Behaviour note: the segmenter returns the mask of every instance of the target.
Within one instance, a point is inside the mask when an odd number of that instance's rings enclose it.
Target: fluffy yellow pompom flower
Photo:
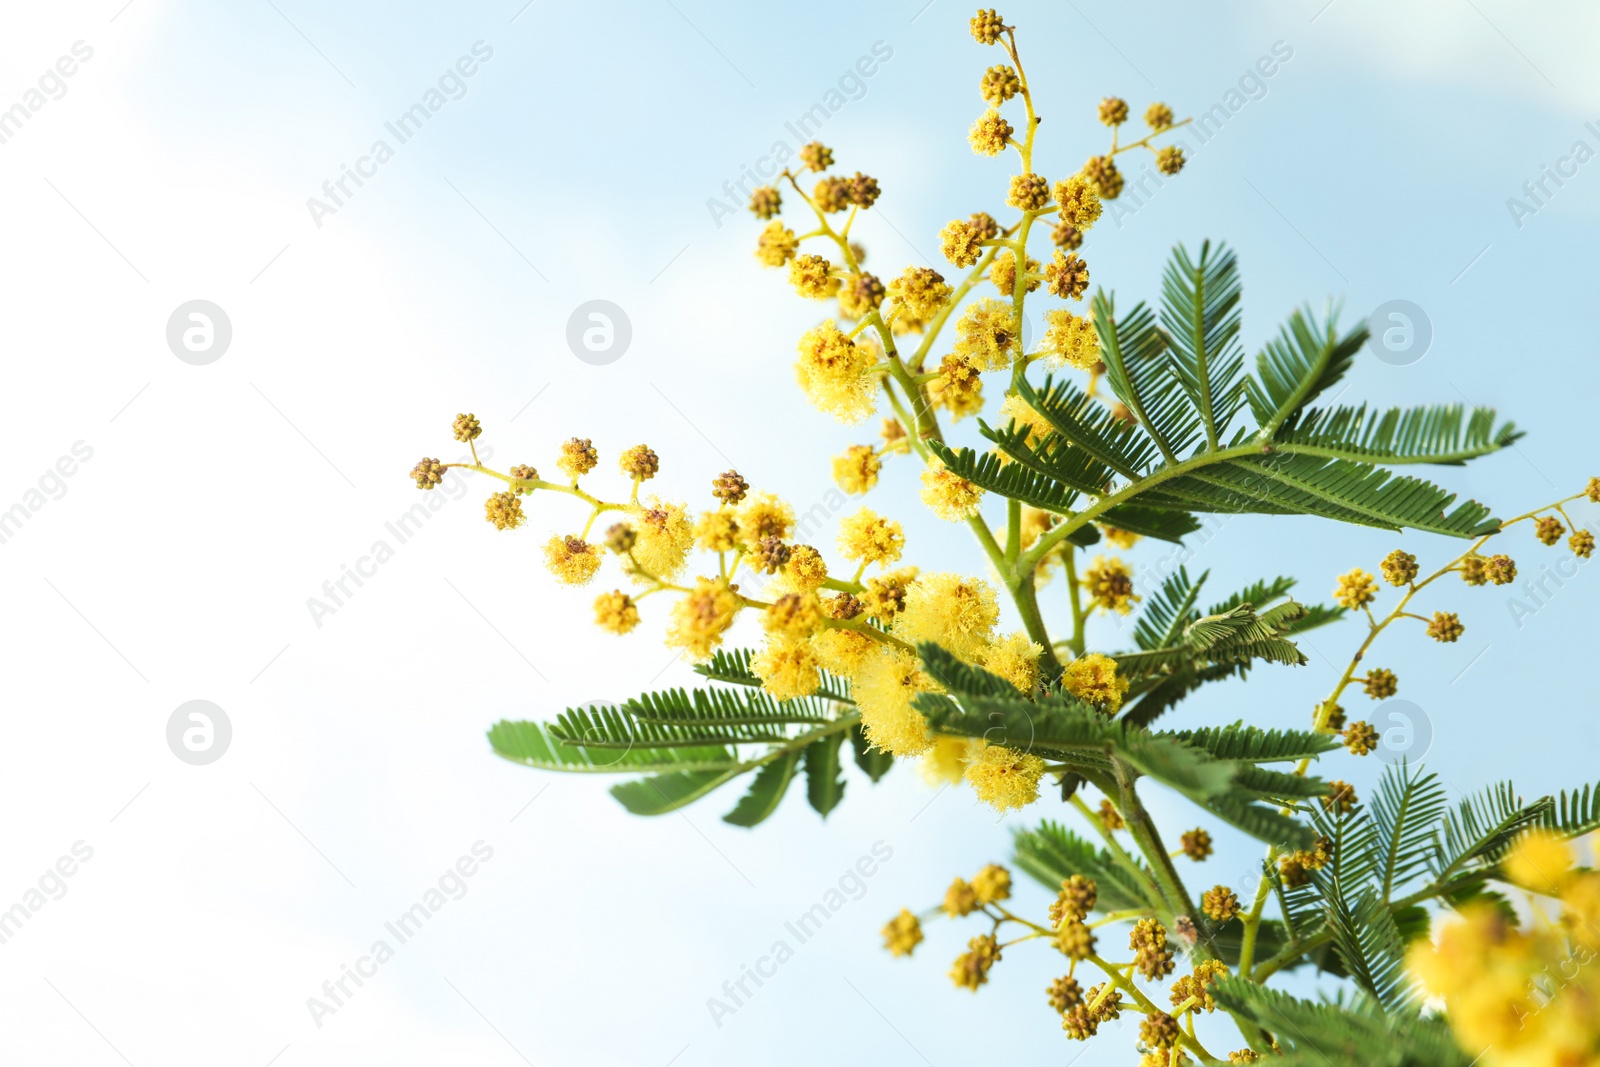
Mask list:
[[[979,739],[959,737],[938,736],[919,762],[918,767],[920,775],[930,785],[954,784],[962,780],[967,762],[976,757],[983,744]]]
[[[812,405],[846,423],[860,422],[873,412],[876,398],[876,382],[866,373],[877,361],[877,351],[868,344],[854,341],[841,332],[831,320],[803,335],[798,346],[800,357],[795,366],[797,379]]]
[[[599,596],[594,603],[594,608],[597,624],[607,631],[620,635],[628,633],[638,625],[640,616],[637,606],[630,596],[620,591],[613,591]]]
[[[774,637],[750,661],[751,669],[762,681],[764,690],[780,702],[809,695],[815,692],[821,680],[816,656],[805,642],[786,638]]]
[[[774,220],[769,223],[759,236],[756,255],[763,265],[769,267],[781,267],[793,257],[798,246],[796,235],[779,221]]]
[[[1041,347],[1051,365],[1058,366],[1064,363],[1080,370],[1092,370],[1100,360],[1099,339],[1092,320],[1086,316],[1078,316],[1067,310],[1050,310],[1045,313],[1046,328]]]
[[[818,598],[813,592],[783,594],[762,612],[762,626],[769,634],[790,639],[803,639],[816,632],[822,626],[823,616]]]
[[[983,650],[979,657],[979,666],[1007,680],[1022,693],[1031,695],[1039,685],[1039,658],[1042,654],[1042,646],[1030,640],[1025,632],[1018,631],[1000,639]]]
[[[965,660],[976,660],[990,645],[992,631],[1000,615],[996,590],[986,582],[952,573],[930,573],[918,576],[906,589],[904,606],[893,622],[893,632],[910,643],[932,641]]]
[[[1554,896],[1570,879],[1574,856],[1571,848],[1562,838],[1548,831],[1536,829],[1523,834],[1515,843],[1501,865],[1509,878],[1519,885],[1533,892]]]
[[[807,545],[795,545],[791,550],[788,559],[783,568],[783,575],[789,584],[799,591],[808,591],[818,589],[826,582],[828,575],[826,564],[820,554],[814,547]]]
[[[937,516],[948,521],[961,521],[976,513],[984,492],[980,487],[947,469],[942,461],[933,459],[921,474],[922,489],[920,494],[923,501]]]
[[[545,550],[547,568],[564,584],[583,585],[592,579],[600,567],[601,557],[597,547],[576,536],[554,536],[546,543]]]
[[[862,508],[839,524],[838,545],[841,554],[847,559],[867,564],[876,563],[884,567],[900,558],[906,543],[901,524],[877,514],[867,508]]]
[[[695,542],[704,550],[714,552],[733,551],[739,544],[739,531],[734,509],[723,507],[715,510],[703,512],[696,522],[694,529]]]
[[[863,730],[869,743],[896,756],[907,757],[920,755],[933,745],[933,737],[921,713],[913,708],[912,701],[916,693],[933,691],[936,687],[920,669],[916,656],[899,649],[884,649],[863,666],[854,688],[854,695],[860,710]]]
[[[787,539],[793,530],[795,519],[793,508],[774,494],[763,492],[747,495],[737,514],[737,522],[743,542],[748,547],[753,547],[762,540],[768,538]]]
[[[902,309],[902,313],[919,322],[924,322],[933,318],[947,303],[953,292],[951,287],[938,272],[930,268],[908,267],[899,277],[889,282],[887,290],[889,297],[895,300]]]
[[[869,445],[855,445],[849,447],[843,454],[832,459],[832,473],[835,482],[842,491],[851,495],[860,495],[869,491],[877,484],[882,464],[874,448]]]
[[[1045,770],[1044,759],[999,745],[989,745],[965,767],[964,777],[979,798],[1000,812],[1027,806],[1039,798],[1039,782]]]
[[[817,633],[812,639],[812,646],[819,662],[824,669],[852,680],[858,678],[865,664],[872,658],[879,648],[878,642],[864,633],[852,629],[830,628]]]
[[[830,297],[838,292],[841,283],[831,275],[832,267],[826,258],[812,254],[800,254],[794,256],[789,265],[789,280],[801,296],[814,299],[822,299]]]
[[[1056,183],[1052,191],[1063,221],[1081,231],[1087,231],[1102,214],[1103,205],[1095,185],[1081,174],[1075,174]]]
[[[702,577],[697,579],[694,589],[679,600],[674,606],[666,638],[667,646],[684,649],[693,660],[700,661],[710,658],[711,651],[722,644],[722,637],[732,625],[741,605],[738,598],[725,581]]]
[[[1129,687],[1129,681],[1119,675],[1115,660],[1100,653],[1090,653],[1067,664],[1062,674],[1062,685],[1070,694],[1108,714],[1113,714],[1118,710]]]
[[[1133,584],[1130,570],[1120,558],[1097,556],[1084,574],[1084,586],[1091,598],[1092,605],[1102,611],[1110,610],[1126,616],[1131,611],[1131,603],[1142,599],[1133,594]]]
[[[992,298],[983,298],[968,305],[955,325],[959,336],[953,350],[957,356],[978,370],[997,370],[1007,367],[1020,346],[1021,328],[1012,303]]]
[[[648,575],[662,579],[671,579],[682,571],[695,538],[694,530],[684,504],[665,502],[653,497],[641,512],[637,513],[635,524],[636,538],[633,548],[633,557]]]

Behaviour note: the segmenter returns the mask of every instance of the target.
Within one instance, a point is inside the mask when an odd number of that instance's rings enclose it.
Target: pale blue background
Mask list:
[[[496,536],[477,516],[480,483],[320,629],[304,605],[417,497],[402,475],[419,454],[456,456],[446,428],[456,411],[477,411],[500,460],[550,466],[559,439],[590,435],[607,457],[642,439],[662,453],[664,491],[694,500],[727,465],[808,508],[828,493],[827,456],[870,434],[819,417],[791,385],[792,344],[813,313],[750,257],[759,226],[743,210],[718,224],[706,204],[880,40],[894,53],[823,129],[843,168],[877,175],[885,195],[859,226],[880,274],[929,260],[944,220],[1001,204],[1007,169],[966,149],[988,52],[966,36],[967,9],[948,2],[749,6],[711,2],[387,4],[117,2],[7,13],[0,101],[8,103],[77,38],[97,55],[0,155],[0,181],[19,216],[5,250],[8,344],[22,377],[1,403],[15,475],[7,506],[77,437],[92,438],[98,456],[5,552],[0,579],[17,612],[20,709],[0,790],[16,840],[3,851],[7,903],[77,837],[93,838],[98,858],[0,957],[0,983],[21,1012],[0,1043],[16,1062],[642,1064],[969,1063],[996,1050],[1038,1062],[1131,1063],[1132,1027],[1082,1048],[1061,1038],[1041,996],[1057,965],[1043,951],[1010,953],[978,998],[952,990],[943,972],[968,935],[935,925],[915,961],[891,961],[876,945],[883,920],[1007,852],[1007,827],[1057,813],[1050,802],[999,824],[963,790],[936,795],[902,767],[875,790],[858,777],[826,826],[796,796],[754,834],[720,824],[734,791],[653,823],[627,817],[592,779],[550,778],[492,760],[480,732],[491,721],[693,680],[659,644],[659,617],[619,644],[586,626],[589,592],[556,591],[537,563],[538,542],[574,514],[540,500],[529,532]],[[1578,3],[1297,1],[1271,4],[1008,4],[1044,119],[1038,166],[1055,178],[1104,146],[1093,104],[1108,92],[1194,114],[1216,103],[1280,40],[1294,55],[1146,207],[1100,224],[1085,249],[1096,280],[1129,301],[1154,294],[1169,246],[1219,238],[1240,251],[1251,352],[1299,301],[1344,300],[1348,322],[1397,297],[1424,307],[1435,331],[1427,358],[1402,368],[1363,358],[1345,400],[1492,403],[1532,431],[1516,450],[1438,477],[1509,515],[1574,491],[1600,468],[1594,447],[1596,162],[1518,228],[1505,201],[1580,139],[1599,149],[1594,10]],[[1519,627],[1506,590],[1445,585],[1425,607],[1461,611],[1468,633],[1453,647],[1399,632],[1377,651],[1432,726],[1428,761],[1458,793],[1512,774],[1531,792],[1595,778],[1589,661],[1598,588],[1589,567]],[[1452,545],[1304,522],[1238,519],[1194,550],[1219,596],[1261,575],[1298,574],[1309,598],[1400,544],[1434,562]],[[496,858],[351,1004],[315,1029],[303,1003],[481,837]],[[1310,665],[1206,693],[1172,719],[1302,725],[1362,635],[1354,622],[1313,636]],[[881,839],[895,856],[743,1010],[713,1026],[705,1004]],[[465,89],[319,229],[304,205],[480,39],[495,50]],[[875,504],[908,517],[911,561],[982,572],[966,533],[920,512],[904,465],[891,468]],[[161,340],[170,309],[195,296],[216,300],[233,316],[234,350],[209,369],[179,365]],[[230,709],[235,749],[210,769],[179,766],[160,739],[170,709],[198,696]],[[621,362],[592,368],[565,347],[567,315],[592,297],[626,308],[635,338]],[[1241,884],[1258,850],[1230,838],[1190,885]],[[1509,542],[1526,576],[1562,556],[1521,532]],[[1380,764],[1336,755],[1323,772],[1370,788]],[[1129,555],[1138,576],[1158,569],[1166,549],[1146,543]],[[1175,837],[1191,816],[1159,795],[1153,803]],[[1115,619],[1096,623],[1103,648],[1128,641]]]

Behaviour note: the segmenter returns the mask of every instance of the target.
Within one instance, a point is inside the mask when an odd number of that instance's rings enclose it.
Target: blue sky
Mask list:
[[[554,589],[536,562],[539,534],[573,517],[540,514],[521,536],[490,536],[472,486],[319,627],[305,606],[416,500],[403,474],[419,454],[454,456],[448,420],[475,410],[503,462],[551,463],[556,443],[576,432],[611,452],[643,439],[662,453],[665,488],[688,497],[728,465],[803,505],[826,499],[829,456],[863,436],[812,411],[792,384],[792,345],[814,313],[750,256],[759,224],[711,205],[815,104],[841,94],[821,133],[844,168],[877,175],[885,194],[858,227],[875,270],[930,262],[944,221],[1002,204],[1007,168],[966,148],[981,71],[998,58],[966,35],[967,10],[939,0],[805,8],[704,2],[385,4],[114,2],[6,15],[0,103],[17,99],[78,39],[95,55],[0,153],[0,184],[18,211],[4,263],[9,341],[23,380],[0,401],[15,469],[8,505],[80,437],[96,455],[4,551],[0,583],[29,624],[17,642],[25,716],[0,785],[5,810],[24,811],[0,871],[18,893],[80,837],[97,847],[71,891],[0,953],[0,982],[26,1019],[0,1042],[18,1060],[170,1062],[382,1062],[800,1064],[824,1054],[943,1066],[992,1052],[996,1032],[1031,1056],[1071,1057],[1041,998],[1054,963],[1017,951],[978,998],[951,989],[943,971],[966,937],[939,927],[914,962],[888,960],[876,931],[901,905],[930,905],[952,877],[1006,856],[1009,828],[1055,813],[1042,806],[999,822],[964,792],[933,793],[902,767],[875,789],[858,779],[826,825],[796,800],[753,834],[720,824],[732,793],[656,822],[626,817],[594,780],[544,777],[491,759],[481,734],[488,723],[693,679],[659,644],[659,620],[616,644],[583,625],[589,594]],[[1341,303],[1351,325],[1392,299],[1423,308],[1433,342],[1416,363],[1357,362],[1345,401],[1491,404],[1530,431],[1516,449],[1437,479],[1510,515],[1575,491],[1600,468],[1590,427],[1600,384],[1593,260],[1600,196],[1600,97],[1589,55],[1597,15],[1581,4],[1295,0],[1289,3],[1008,5],[1044,120],[1038,167],[1056,178],[1104,148],[1094,105],[1103,94],[1229,116],[1179,177],[1103,218],[1085,249],[1095,280],[1128,301],[1154,296],[1171,246],[1224,240],[1240,254],[1250,352],[1299,304]],[[1586,563],[1559,586],[1443,590],[1434,608],[1460,611],[1468,634],[1450,647],[1404,632],[1381,647],[1428,724],[1427,764],[1459,792],[1511,776],[1532,792],[1593,777],[1586,661],[1599,586]],[[1428,563],[1452,545],[1304,521],[1240,518],[1193,548],[1218,593],[1281,572],[1324,600],[1337,574],[1403,546]],[[1311,663],[1204,693],[1177,716],[1300,725],[1362,636],[1354,622],[1313,635]],[[460,897],[320,1029],[304,1002],[481,839],[495,851]],[[736,1014],[715,1024],[705,1005],[881,841],[891,852],[860,892]],[[922,513],[904,467],[890,470],[875,503],[906,518],[913,557],[980,573],[968,534]],[[179,765],[161,739],[172,708],[200,696],[230,710],[234,749],[206,769]],[[174,361],[161,337],[174,306],[199,297],[228,309],[234,347],[204,369]],[[634,327],[629,352],[605,367],[575,360],[564,339],[572,309],[591,298],[618,303]],[[403,145],[384,127],[437,89],[449,100]],[[368,177],[318,220],[306,202],[358,165]],[[1519,532],[1509,549],[1529,577],[1563,557]],[[1254,863],[1255,846],[1226,840],[1212,863],[1221,882]],[[1088,1045],[1083,1065],[1128,1063],[1132,1032]],[[1330,773],[1369,788],[1380,767],[1343,758]],[[1146,542],[1129,554],[1137,575],[1159,570],[1166,549]],[[1175,831],[1191,816],[1159,794],[1152,805]],[[1092,639],[1108,649],[1129,639],[1107,618]],[[1568,175],[1530,201],[1546,166]]]

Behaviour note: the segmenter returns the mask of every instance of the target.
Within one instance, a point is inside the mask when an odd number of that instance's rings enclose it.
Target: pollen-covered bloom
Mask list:
[[[947,469],[941,460],[933,459],[921,474],[922,489],[921,496],[924,503],[938,516],[949,521],[960,521],[976,513],[985,490]]]
[[[981,243],[984,239],[978,227],[968,220],[953,220],[945,225],[940,232],[941,252],[950,262],[959,267],[969,267],[976,263],[983,254]]]
[[[1180,146],[1171,145],[1161,148],[1157,153],[1156,167],[1162,173],[1169,176],[1177,175],[1183,169],[1187,161],[1183,150]]]
[[[841,422],[858,422],[870,415],[875,405],[877,383],[866,373],[877,361],[877,352],[871,347],[845,336],[831,320],[803,335],[798,347],[800,357],[796,365],[797,379],[813,406],[836,417]]]
[[[1099,339],[1093,321],[1087,316],[1079,316],[1065,309],[1052,309],[1045,313],[1046,329],[1043,339],[1042,349],[1054,365],[1066,364],[1081,370],[1092,370],[1100,360]]]
[[[988,981],[988,974],[993,965],[1001,959],[1001,951],[994,935],[983,935],[970,939],[968,951],[957,958],[948,974],[957,987],[975,991]]]
[[[1046,767],[1042,758],[1000,745],[989,745],[973,760],[967,764],[964,774],[965,779],[980,799],[1000,812],[1027,806],[1038,799],[1040,781]]]
[[[978,370],[954,353],[944,356],[939,369],[939,377],[926,384],[929,403],[935,408],[948,410],[955,421],[983,410],[982,380]]]
[[[1104,206],[1095,185],[1081,174],[1075,174],[1055,184],[1052,191],[1062,221],[1080,231],[1086,231],[1100,218]]]
[[[933,745],[933,737],[922,715],[911,704],[916,694],[935,690],[934,684],[921,669],[916,656],[897,648],[884,648],[863,665],[853,687],[853,694],[860,710],[863,731],[870,744],[893,755],[905,757],[921,755]]]
[[[758,237],[756,256],[765,267],[779,267],[789,262],[794,256],[799,242],[794,232],[775,219],[767,225]]]
[[[1133,584],[1130,570],[1120,558],[1097,556],[1084,574],[1083,584],[1091,599],[1091,605],[1103,611],[1110,610],[1126,616],[1131,611],[1131,603],[1142,599],[1133,594]]]
[[[1372,575],[1360,568],[1356,568],[1339,577],[1333,596],[1337,603],[1348,609],[1355,610],[1372,603],[1376,596],[1377,586]]]
[[[1061,683],[1068,693],[1108,714],[1114,714],[1120,707],[1129,687],[1129,680],[1119,674],[1115,660],[1101,653],[1089,653],[1070,662],[1064,668]]]
[[[880,458],[870,445],[854,445],[846,449],[845,453],[832,459],[832,473],[836,485],[847,494],[860,495],[872,489],[877,483],[882,466]]]
[[[775,699],[781,701],[807,696],[816,691],[821,679],[818,660],[809,644],[803,641],[774,636],[751,658],[750,665],[754,674],[762,680],[763,689]]]
[[[633,558],[649,576],[660,579],[671,579],[682,571],[695,538],[694,527],[683,504],[652,499],[636,516],[636,539],[633,549]]]
[[[1171,108],[1161,101],[1150,104],[1145,113],[1144,118],[1146,123],[1152,130],[1161,131],[1169,128],[1173,125],[1174,117]]]
[[[592,471],[598,462],[598,454],[590,439],[573,437],[560,446],[558,461],[558,467],[575,482],[579,477]]]
[[[1088,288],[1090,277],[1087,264],[1077,255],[1063,252],[1058,249],[1053,255],[1051,263],[1044,270],[1047,287],[1052,294],[1065,299],[1080,299]]]
[[[819,255],[806,253],[795,255],[789,264],[789,282],[801,296],[813,299],[825,299],[837,294],[841,286],[840,280],[833,275],[831,262]]]
[[[763,492],[748,495],[737,513],[738,524],[747,545],[751,546],[765,538],[787,539],[793,530],[795,519],[793,508],[774,494]]]
[[[1003,152],[1015,131],[1013,127],[995,108],[991,107],[973,123],[969,130],[968,140],[975,153],[987,156],[995,156]]]
[[[620,591],[613,591],[599,595],[594,603],[594,610],[597,624],[605,630],[620,635],[628,633],[636,627],[640,620],[640,614],[636,604],[629,595]]]
[[[741,605],[737,595],[724,580],[700,576],[691,591],[683,596],[674,606],[666,638],[666,645],[682,649],[695,661],[707,660],[715,648],[721,645],[723,636],[732,625]]]
[[[933,746],[926,751],[919,762],[919,771],[924,781],[931,785],[953,784],[961,781],[966,763],[977,754],[983,744],[979,739],[947,736],[940,736],[935,739]]]
[[[980,904],[989,904],[1009,899],[1011,895],[1012,879],[1008,868],[994,864],[988,864],[973,877],[971,884]]]
[[[695,543],[704,550],[714,552],[726,552],[735,550],[740,542],[739,531],[734,510],[725,506],[717,509],[703,512],[696,521],[694,529]]]
[[[931,319],[946,305],[952,294],[952,289],[938,272],[930,268],[916,267],[907,267],[900,276],[888,283],[888,295],[903,308],[903,312],[919,322]]]
[[[992,298],[983,298],[968,305],[958,320],[956,326],[958,337],[953,353],[978,370],[997,370],[1007,367],[1020,347],[1021,327],[1013,303]]]
[[[659,472],[660,466],[659,458],[655,452],[646,445],[641,444],[626,449],[619,457],[619,466],[622,472],[637,481],[649,480]]]
[[[999,618],[999,604],[995,589],[987,582],[953,573],[942,572],[919,575],[907,588],[904,607],[895,618],[892,629],[895,635],[911,643],[934,642],[965,660],[975,661],[991,642],[993,629]]]
[[[1117,199],[1124,187],[1124,180],[1113,158],[1109,156],[1095,156],[1087,161],[1081,171],[1095,186],[1103,199]]]
[[[997,255],[992,264],[989,273],[990,281],[1003,296],[1010,297],[1014,295],[1016,283],[1016,259],[1011,251],[1004,251]],[[1026,259],[1026,270],[1028,277],[1025,283],[1025,291],[1030,293],[1036,290],[1041,283],[1038,273],[1041,265],[1031,256]]]
[[[598,547],[588,543],[576,535],[553,536],[545,546],[546,567],[564,584],[583,585],[592,579],[600,567],[601,559]]]
[[[876,563],[884,567],[900,558],[904,548],[905,540],[901,524],[886,518],[866,508],[863,508],[840,522],[837,544],[842,555],[847,559],[867,564]]]
[[[1032,641],[1025,632],[1018,631],[1002,638],[981,651],[978,664],[992,673],[1004,678],[1023,694],[1032,694],[1037,688],[1040,680],[1039,659],[1043,651],[1042,646]]]
[[[506,491],[493,494],[485,502],[486,520],[499,529],[504,530],[517,528],[523,524],[525,517],[521,502],[516,493],[512,491]]]
[[[1386,556],[1379,566],[1385,581],[1394,586],[1403,586],[1414,580],[1419,572],[1415,555],[1396,549]]]
[[[821,555],[814,547],[802,544],[793,546],[783,567],[784,576],[793,587],[801,591],[808,591],[818,589],[827,581],[828,575],[826,564]]]

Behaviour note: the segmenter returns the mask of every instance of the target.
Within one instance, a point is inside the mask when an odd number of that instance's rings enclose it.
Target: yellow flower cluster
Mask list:
[[[1558,1067],[1600,1064],[1600,969],[1593,965],[1600,948],[1600,872],[1575,869],[1572,847],[1554,835],[1538,829],[1517,840],[1502,865],[1506,878],[1528,891],[1558,900],[1562,910],[1555,922],[1538,915],[1532,928],[1518,928],[1502,909],[1486,903],[1463,906],[1460,920],[1442,929],[1436,943],[1417,942],[1408,956],[1409,968],[1431,994],[1442,998],[1459,1045],[1468,1057],[1479,1056],[1484,1067]]]

